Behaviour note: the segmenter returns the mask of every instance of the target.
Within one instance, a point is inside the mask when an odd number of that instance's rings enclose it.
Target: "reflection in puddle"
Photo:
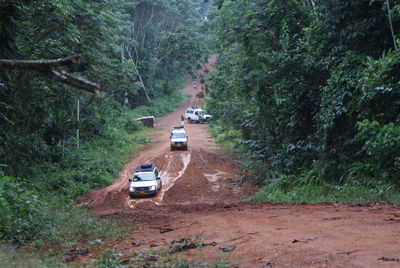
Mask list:
[[[190,162],[191,158],[191,154],[189,151],[188,153],[184,153],[180,155],[183,163],[183,169],[178,172],[177,176],[173,176],[170,174],[168,174],[169,167],[171,166],[172,158],[172,153],[170,153],[165,156],[168,160],[167,159],[168,163],[165,169],[167,171],[165,172],[161,171],[160,173],[162,180],[162,187],[161,192],[159,192],[157,196],[151,198],[131,199],[128,202],[128,206],[132,208],[133,208],[138,204],[144,202],[152,202],[156,204],[156,205],[160,205],[166,192],[174,185],[175,181],[182,177],[188,166]]]
[[[216,173],[208,174],[204,174],[204,175],[208,180],[211,185],[211,189],[214,191],[218,191],[220,187],[219,182],[218,184],[219,179],[222,175],[227,174],[224,172],[219,170],[215,170],[217,171]]]

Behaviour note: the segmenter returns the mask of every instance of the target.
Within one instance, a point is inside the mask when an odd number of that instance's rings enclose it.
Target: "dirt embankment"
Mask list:
[[[172,240],[176,240],[186,237],[202,237],[205,242],[215,242],[214,246],[203,247],[200,254],[196,248],[186,251],[189,258],[204,260],[212,263],[221,253],[221,248],[232,246],[230,251],[224,254],[223,259],[239,262],[239,267],[400,267],[400,214],[400,209],[387,205],[342,205],[328,204],[306,205],[288,205],[254,204],[240,201],[253,189],[241,185],[239,175],[240,163],[217,146],[207,131],[207,124],[185,124],[189,138],[189,151],[169,151],[169,133],[172,126],[179,124],[180,116],[188,106],[200,106],[202,101],[196,98],[196,94],[202,86],[197,78],[197,89],[193,86],[190,78],[182,91],[189,97],[179,110],[158,120],[153,135],[154,143],[141,149],[130,162],[126,164],[113,184],[103,189],[90,192],[79,198],[79,202],[87,202],[97,214],[117,219],[130,219],[140,226],[140,230],[125,238],[111,243],[107,246],[121,252],[132,250],[132,242],[139,241],[143,243],[140,247],[147,248],[151,245],[168,246]],[[128,180],[137,164],[155,162],[161,171],[163,182],[163,191],[156,197],[130,200],[127,193]],[[213,56],[206,68],[210,70],[217,57]],[[160,228],[170,228],[169,232],[160,233]]]

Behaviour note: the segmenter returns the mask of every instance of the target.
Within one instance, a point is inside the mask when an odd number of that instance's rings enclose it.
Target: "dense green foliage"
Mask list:
[[[82,58],[79,64],[65,67],[68,72],[101,85],[102,91],[95,95],[66,86],[36,72],[24,70],[0,70],[0,240],[25,242],[37,239],[47,242],[57,242],[71,241],[88,236],[106,235],[105,229],[116,230],[106,222],[102,226],[89,212],[72,207],[71,199],[85,192],[111,183],[124,162],[135,147],[147,142],[142,125],[133,120],[139,116],[153,115],[157,117],[173,110],[184,97],[177,91],[182,84],[184,75],[204,56],[204,40],[197,29],[203,18],[206,6],[202,1],[182,0],[155,1],[143,0],[103,0],[93,1],[71,0],[20,0],[0,0],[0,59],[25,60],[54,59],[80,54]],[[79,121],[76,115],[79,107]]]
[[[349,185],[360,187],[384,184],[389,187],[376,187],[380,190],[390,190],[394,193],[399,190],[399,147],[400,141],[399,130],[400,95],[399,80],[400,52],[394,48],[394,38],[389,27],[391,22],[396,35],[400,25],[400,0],[376,1],[364,0],[356,1],[304,0],[266,1],[262,0],[236,1],[220,1],[220,8],[212,11],[210,25],[216,29],[217,39],[216,45],[220,52],[217,69],[212,76],[212,89],[208,102],[208,108],[216,120],[214,127],[218,137],[226,136],[226,132],[233,134],[237,150],[242,152],[251,176],[260,182],[267,182],[266,194],[275,190],[289,195],[293,188],[320,186],[331,187]],[[347,200],[342,198],[334,198],[318,199],[318,201]],[[297,200],[304,203],[304,197]]]

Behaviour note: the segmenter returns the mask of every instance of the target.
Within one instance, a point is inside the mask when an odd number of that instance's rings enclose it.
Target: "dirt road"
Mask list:
[[[252,188],[241,186],[239,173],[240,163],[218,147],[209,135],[205,124],[186,124],[189,140],[189,151],[170,151],[168,138],[171,127],[179,124],[180,117],[186,107],[201,104],[195,96],[197,90],[202,88],[198,80],[196,90],[189,79],[183,91],[189,98],[178,110],[157,121],[153,137],[154,143],[143,148],[121,171],[119,176],[113,184],[101,190],[90,192],[79,198],[79,202],[87,202],[96,213],[105,217],[130,219],[140,226],[140,230],[123,239],[110,243],[106,246],[122,253],[133,249],[132,242],[139,241],[143,244],[138,248],[148,248],[156,245],[168,247],[173,239],[201,237],[205,243],[216,242],[201,249],[190,249],[185,252],[192,260],[203,260],[212,263],[218,258],[238,262],[241,267],[400,267],[400,219],[400,209],[387,205],[342,204],[294,205],[281,205],[246,203],[241,201],[243,196],[249,193]],[[162,174],[163,190],[157,197],[130,200],[127,193],[128,180],[137,164],[150,162],[157,164]],[[159,232],[163,228],[167,228],[169,232]],[[211,63],[215,61],[215,56],[210,58]],[[229,251],[222,253],[222,248]]]

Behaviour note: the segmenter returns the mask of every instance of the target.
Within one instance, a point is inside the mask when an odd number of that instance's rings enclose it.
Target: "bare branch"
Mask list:
[[[0,59],[0,69],[26,69],[40,71],[44,69],[48,69],[59,66],[68,65],[74,64],[79,62],[81,56],[79,55],[75,55],[70,57],[58,59],[50,60],[14,60]]]
[[[0,59],[0,70],[5,69],[22,69],[36,71],[42,73],[47,76],[54,80],[58,81],[75,88],[97,94],[100,90],[100,86],[97,84],[87,80],[74,76],[63,70],[57,70],[52,68],[62,66],[74,64],[78,63],[81,57],[80,55],[75,55],[70,57],[51,60],[14,60]]]
[[[52,79],[63,83],[75,88],[87,91],[93,93],[97,94],[100,90],[100,86],[98,84],[79,78],[71,76],[70,74],[64,71],[49,70],[47,71],[43,71],[43,73]]]

